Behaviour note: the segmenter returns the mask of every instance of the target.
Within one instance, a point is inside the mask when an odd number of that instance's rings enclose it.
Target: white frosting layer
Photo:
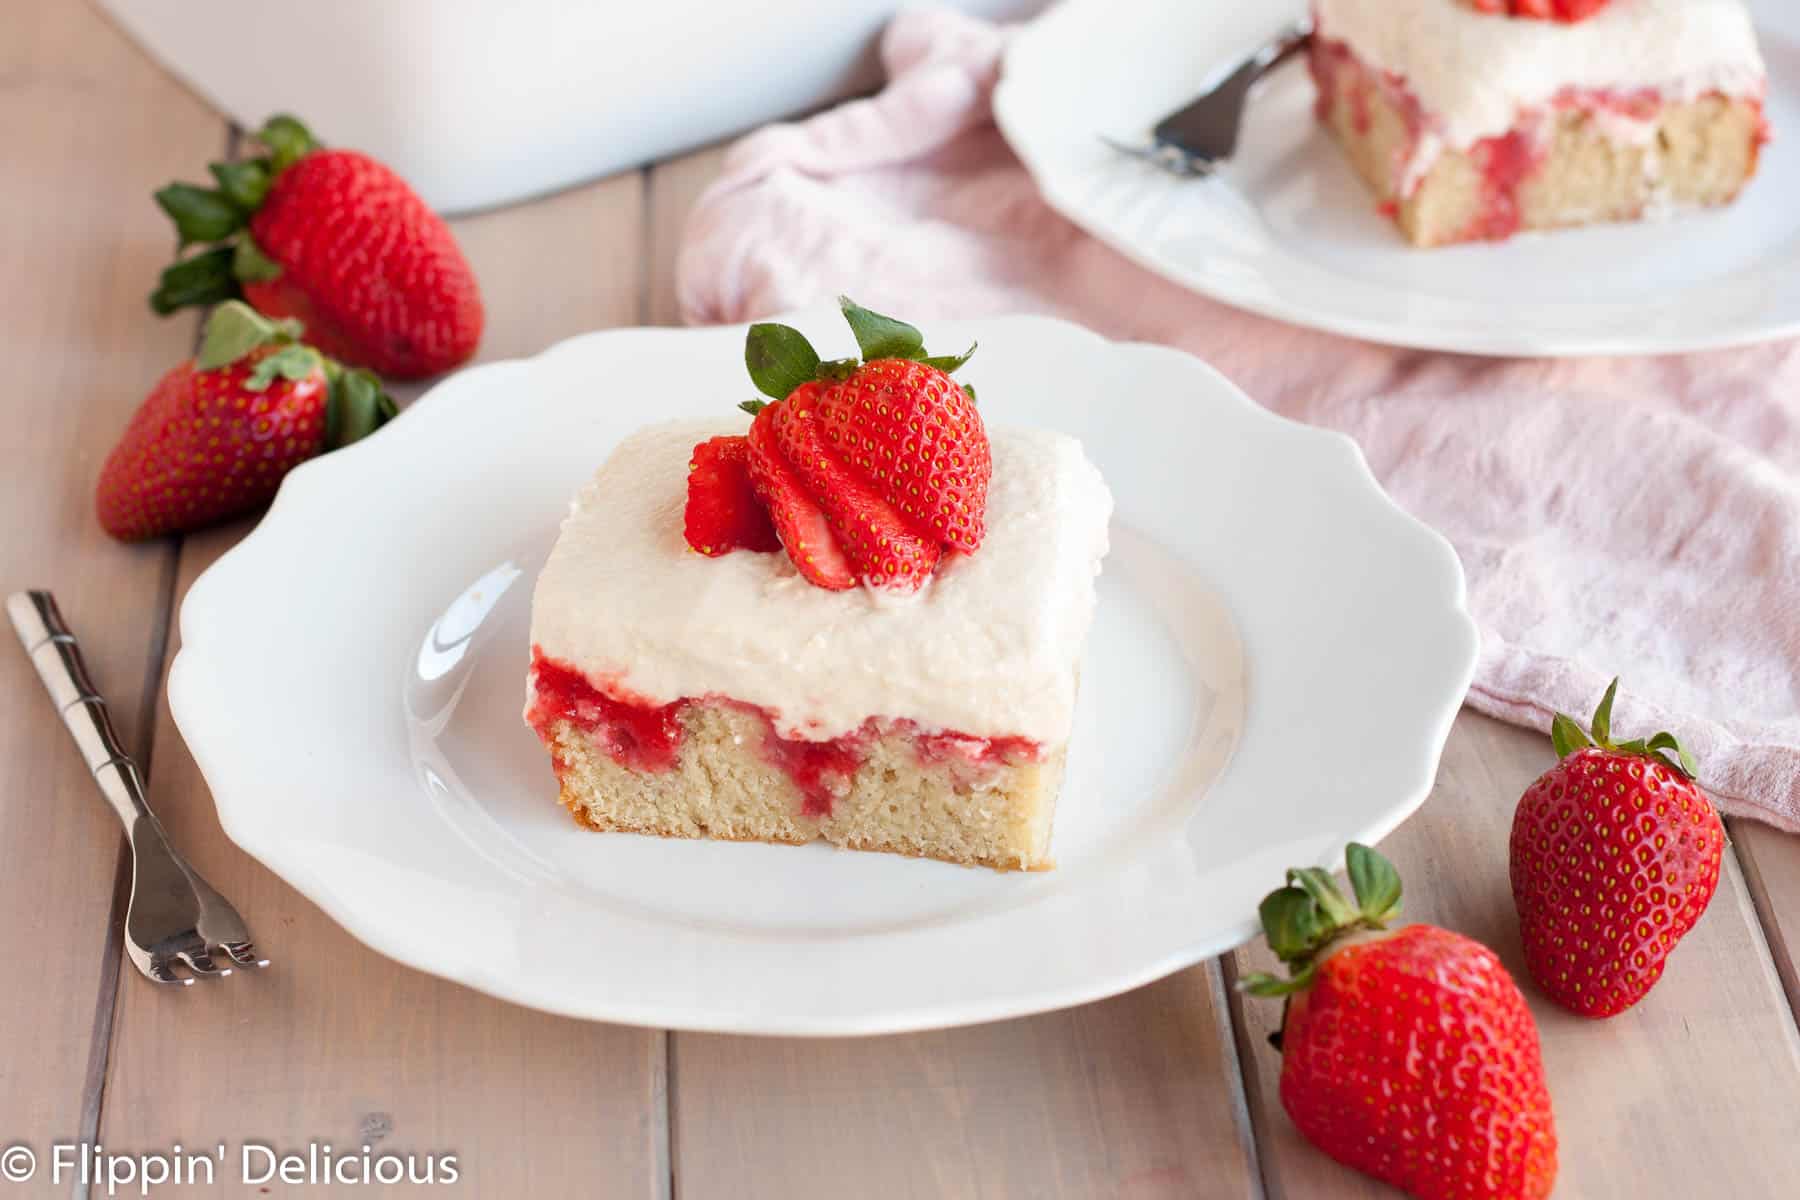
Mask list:
[[[742,418],[662,424],[624,440],[576,497],[534,593],[531,639],[547,655],[658,703],[703,696],[728,697],[770,709],[783,736],[825,739],[848,733],[872,716],[913,720],[923,727],[985,737],[1020,736],[1048,745],[1066,742],[1073,717],[1078,659],[1090,623],[1113,500],[1076,439],[1044,431],[990,431],[993,460],[985,539],[978,554],[949,556],[919,595],[899,601],[860,589],[831,593],[800,578],[785,554],[734,553],[709,559],[686,547],[682,524],[688,462],[694,445],[712,435],[743,432]]]
[[[1627,92],[1654,91],[1671,100],[1690,100],[1715,91],[1734,97],[1763,95],[1765,71],[1750,17],[1742,0],[1614,0],[1596,15],[1575,24],[1480,13],[1466,0],[1315,0],[1319,31],[1327,38],[1343,41],[1368,65],[1399,75],[1421,104],[1441,144],[1458,150],[1514,128],[1523,110],[1544,106],[1566,88]]]

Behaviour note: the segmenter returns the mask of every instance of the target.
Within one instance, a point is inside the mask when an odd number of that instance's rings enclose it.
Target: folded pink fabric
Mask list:
[[[1614,728],[1637,731],[1672,728],[1701,761],[1703,781],[1725,810],[1800,831],[1800,343],[1671,358],[1501,361],[1397,350],[1279,324],[1192,295],[1134,266],[1048,210],[992,125],[989,103],[1005,32],[953,13],[925,11],[897,17],[883,40],[887,89],[798,124],[767,127],[735,145],[688,226],[677,274],[682,311],[690,322],[736,322],[852,292],[864,303],[913,318],[1023,311],[1058,314],[1115,337],[1167,342],[1207,359],[1275,412],[1352,435],[1395,500],[1449,537],[1463,560],[1483,645],[1469,704],[1506,720],[1544,730],[1554,710],[1588,715],[1611,676],[1624,676]]]

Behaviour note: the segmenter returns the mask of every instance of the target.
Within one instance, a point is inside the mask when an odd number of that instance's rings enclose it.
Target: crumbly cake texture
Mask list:
[[[922,592],[910,597],[822,590],[801,579],[786,555],[739,551],[714,559],[696,554],[682,540],[682,509],[687,459],[695,444],[743,425],[729,419],[654,426],[623,442],[576,499],[533,595],[532,669],[525,717],[550,749],[564,804],[584,826],[675,836],[789,842],[813,840],[1005,869],[1048,867],[1052,823],[1111,506],[1110,494],[1074,439],[1042,431],[989,431],[995,471],[988,495],[988,532],[978,553],[949,555]]]
[[[952,758],[924,761],[916,738],[895,730],[879,734],[865,747],[853,772],[830,784],[835,793],[827,811],[803,793],[788,773],[753,748],[767,732],[755,714],[729,705],[696,704],[682,713],[683,736],[675,767],[660,771],[638,771],[617,761],[593,735],[571,721],[556,722],[549,730],[563,804],[578,822],[591,829],[678,837],[803,844],[821,838],[843,848],[887,852],[1004,870],[1049,868],[1053,815],[1063,767],[1061,751],[1042,761],[986,764]]]
[[[1680,207],[1729,203],[1753,176],[1768,131],[1763,112],[1764,68],[1742,0],[1618,0],[1576,25],[1480,13],[1461,0],[1318,0],[1318,36],[1310,53],[1320,118],[1410,242],[1423,246],[1508,237],[1514,232],[1656,216]]]

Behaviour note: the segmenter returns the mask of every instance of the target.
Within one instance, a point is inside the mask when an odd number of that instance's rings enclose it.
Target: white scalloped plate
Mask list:
[[[1769,70],[1767,109],[1776,139],[1764,149],[1758,176],[1736,204],[1651,222],[1521,236],[1505,243],[1415,250],[1400,238],[1311,113],[1313,90],[1302,62],[1289,63],[1258,87],[1235,160],[1207,181],[1177,179],[1107,148],[1101,136],[1139,143],[1154,120],[1191,99],[1247,50],[1309,8],[1309,0],[1230,4],[1169,0],[1067,0],[1022,30],[1010,47],[993,105],[1000,128],[1054,209],[1141,265],[1201,294],[1280,320],[1394,345],[1491,355],[1658,354],[1757,342],[1800,334],[1800,88],[1800,7],[1787,0],[1749,0]]]
[[[296,470],[259,528],[194,584],[181,610],[182,647],[170,679],[171,709],[212,789],[227,834],[368,944],[400,961],[516,1002],[581,1017],[678,1028],[780,1034],[870,1034],[995,1019],[1091,1000],[1156,978],[1248,939],[1259,899],[1289,865],[1336,863],[1347,840],[1381,838],[1424,800],[1477,650],[1459,566],[1447,544],[1387,500],[1349,440],[1272,417],[1200,361],[1166,348],[1111,344],[1079,328],[1038,317],[931,327],[933,344],[982,344],[969,368],[989,422],[1049,426],[1080,435],[1119,502],[1055,839],[1056,871],[1012,875],[832,849],[667,841],[578,830],[557,805],[547,759],[520,721],[530,584],[572,492],[626,432],[647,419],[724,411],[744,393],[741,329],[614,331],[581,336],[530,360],[474,368],[440,384],[379,436]],[[834,311],[789,318],[813,334],[849,341]]]

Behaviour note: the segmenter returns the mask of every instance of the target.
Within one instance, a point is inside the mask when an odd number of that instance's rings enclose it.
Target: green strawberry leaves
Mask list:
[[[292,165],[316,147],[317,142],[304,124],[290,114],[277,114],[269,119],[258,133],[257,138],[270,152],[269,164],[271,171],[276,174]]]
[[[231,271],[234,278],[241,282],[268,282],[280,277],[281,267],[263,253],[247,230],[236,241],[232,250]]]
[[[1362,918],[1380,927],[1400,914],[1403,888],[1400,875],[1389,860],[1364,844],[1351,843],[1346,850],[1346,869]]]
[[[278,379],[300,382],[322,369],[329,385],[324,446],[328,451],[361,439],[397,415],[397,406],[376,376],[368,370],[347,368],[301,342],[302,326],[295,320],[270,320],[242,301],[234,299],[219,304],[208,319],[194,366],[203,371],[222,369],[265,347],[277,347],[257,362],[242,385],[249,392],[265,391]]]
[[[972,343],[968,350],[959,355],[943,356],[925,356],[917,360],[946,374],[953,374],[972,357],[978,347],[978,343]]]
[[[753,383],[759,391],[775,400],[785,399],[797,387],[816,378],[820,364],[819,356],[803,334],[789,326],[773,323],[761,323],[750,326],[746,340],[745,363]]]
[[[237,209],[244,214],[256,211],[265,198],[273,176],[266,160],[213,162],[208,169],[219,185],[219,193]]]
[[[250,219],[264,201],[277,176],[318,145],[304,125],[291,116],[279,115],[270,119],[256,136],[266,150],[265,156],[210,164],[208,168],[217,185],[214,189],[177,181],[155,192],[155,201],[175,223],[180,251],[199,244],[211,248],[166,267],[149,300],[153,311],[164,316],[188,306],[212,304],[241,295],[243,282],[267,282],[280,276],[281,266],[254,244],[248,231]]]
[[[302,382],[322,367],[323,357],[313,348],[291,343],[258,361],[243,386],[249,391],[258,392],[265,390],[279,378],[295,382]]]
[[[841,381],[850,377],[863,363],[884,358],[899,358],[920,362],[948,374],[954,373],[976,352],[976,343],[960,355],[932,356],[925,351],[921,331],[909,324],[862,307],[845,296],[839,296],[839,305],[858,345],[861,357],[822,360],[802,332],[780,323],[756,323],[748,329],[745,346],[745,365],[758,391],[774,400],[783,400],[799,385],[815,380]],[[751,401],[738,406],[753,413],[759,410],[761,402]],[[965,384],[963,388],[973,402],[974,388]]]
[[[226,245],[177,261],[163,271],[158,286],[150,296],[150,306],[159,315],[168,315],[183,307],[211,305],[238,296],[240,289],[232,269],[234,250]]]
[[[1559,759],[1586,748],[1597,748],[1621,754],[1651,759],[1692,779],[1697,778],[1697,763],[1672,732],[1660,731],[1648,738],[1617,742],[1612,741],[1612,710],[1619,683],[1616,676],[1608,686],[1592,718],[1589,731],[1585,731],[1571,718],[1561,713],[1553,714],[1551,728],[1552,744]]]
[[[864,362],[885,358],[906,359],[923,363],[951,375],[974,355],[978,342],[960,355],[932,356],[925,351],[921,332],[912,325],[862,307],[846,296],[840,295],[837,302],[855,337]],[[972,399],[974,392],[965,386]]]
[[[221,304],[208,319],[196,361],[199,370],[215,370],[237,361],[260,347],[277,344],[287,345],[297,342],[301,332],[299,324],[293,321],[272,321],[241,301],[234,300]]]
[[[376,376],[368,370],[359,368],[338,370],[332,380],[332,395],[326,413],[325,450],[333,450],[360,440],[397,415],[397,407]]]
[[[221,192],[178,182],[166,186],[154,193],[155,201],[174,222],[182,248],[195,244],[208,244],[225,239],[242,227],[246,213]]]
[[[838,301],[841,311],[850,326],[864,361],[887,358],[918,359],[924,357],[923,334],[912,325],[861,307],[848,297],[840,295]]]
[[[1356,901],[1347,900],[1329,872],[1317,867],[1296,868],[1288,871],[1286,885],[1264,897],[1258,912],[1269,946],[1291,973],[1285,978],[1266,973],[1249,974],[1239,981],[1239,989],[1262,996],[1287,996],[1308,986],[1328,947],[1349,932],[1381,930],[1400,914],[1402,887],[1398,872],[1386,858],[1364,844],[1352,843],[1346,849],[1346,869]]]

